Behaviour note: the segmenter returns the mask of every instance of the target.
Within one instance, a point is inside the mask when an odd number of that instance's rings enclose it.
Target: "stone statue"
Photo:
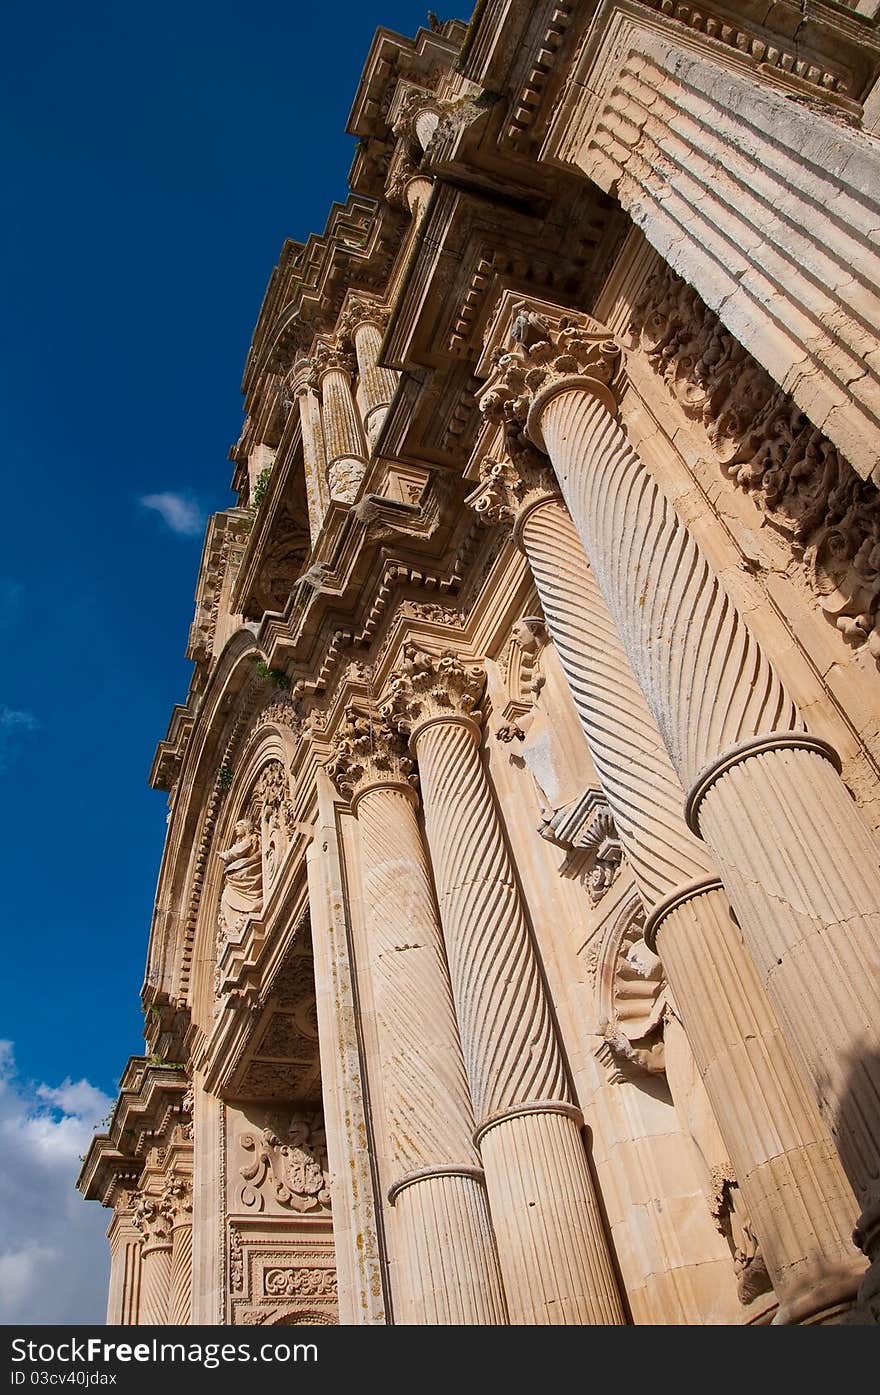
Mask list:
[[[220,899],[219,924],[220,931],[227,936],[237,932],[248,917],[259,914],[262,906],[262,855],[258,833],[249,820],[237,821],[234,827],[235,842],[228,850],[218,850],[218,855],[225,865],[225,879]]]

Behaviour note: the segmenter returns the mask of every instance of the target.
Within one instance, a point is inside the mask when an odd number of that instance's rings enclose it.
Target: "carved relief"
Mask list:
[[[559,871],[563,876],[578,879],[587,890],[592,904],[598,904],[615,881],[623,861],[623,853],[611,813],[600,789],[590,788],[574,801],[544,818],[538,830],[542,837],[570,850]]]
[[[253,1162],[238,1169],[244,1181],[240,1193],[241,1204],[246,1210],[262,1211],[266,1202],[262,1192],[264,1187],[282,1207],[295,1212],[330,1211],[330,1197],[324,1126],[320,1115],[294,1112],[286,1122],[280,1115],[268,1115],[267,1125],[257,1134],[242,1134],[239,1139],[240,1146],[253,1155]]]
[[[262,771],[254,788],[253,803],[254,810],[259,812],[266,892],[271,889],[283,863],[293,835],[295,823],[287,773],[281,762],[276,760],[269,763]]]
[[[688,284],[665,267],[650,278],[634,310],[630,328],[649,361],[690,418],[697,420],[706,430],[725,475],[750,494],[769,522],[789,539],[795,556],[800,557],[821,609],[851,646],[865,646],[880,664],[880,495],[874,485],[860,479],[834,446],[732,336]]]
[[[234,825],[235,840],[230,848],[217,852],[224,865],[224,884],[221,892],[218,922],[221,937],[226,939],[239,933],[248,918],[259,915],[262,908],[263,885],[262,876],[262,853],[258,831],[249,818],[243,818]]]
[[[612,926],[599,948],[596,983],[600,1032],[603,1039],[595,1053],[615,1080],[628,1079],[632,1073],[658,1074],[664,1070],[663,1022],[666,1009],[666,984],[661,962],[644,941],[645,912],[642,905],[633,898]]]
[[[264,1271],[263,1280],[265,1297],[326,1297],[335,1298],[337,1293],[336,1270],[324,1268],[301,1269],[297,1268],[269,1268]]]

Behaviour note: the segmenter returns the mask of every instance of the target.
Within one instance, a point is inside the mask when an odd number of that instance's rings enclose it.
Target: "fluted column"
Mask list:
[[[355,500],[366,468],[367,448],[351,386],[351,373],[354,367],[353,357],[334,341],[320,340],[313,359],[313,371],[309,383],[321,390],[322,422],[327,465],[327,480],[331,499],[349,503]]]
[[[568,511],[541,457],[523,450],[517,465],[488,460],[470,503],[488,522],[513,521],[516,537],[529,562],[545,616],[619,836],[650,918],[660,954],[756,1233],[785,1320],[799,1320],[853,1296],[865,1263],[850,1242],[852,1195],[830,1137],[805,1086],[752,961],[735,926],[709,850],[689,832],[683,817],[683,790],[635,678]]]
[[[380,1059],[376,1062],[375,1086],[384,1096],[388,1157],[393,1170],[388,1195],[394,1209],[395,1260],[395,1312],[407,1324],[493,1325],[506,1323],[507,1315],[481,1165],[472,1140],[474,1121],[428,864],[415,810],[417,800],[409,760],[397,735],[379,717],[348,709],[337,736],[329,769],[341,791],[352,800],[361,835],[364,898],[371,984],[376,1009]]]
[[[295,364],[291,374],[290,384],[299,405],[302,438],[306,496],[309,521],[310,540],[313,544],[320,530],[330,498],[319,400],[309,382],[311,366],[308,360],[302,359]]]
[[[192,1296],[192,1224],[193,1220],[192,1201],[192,1184],[189,1177],[175,1176],[170,1180],[165,1193],[171,1212],[171,1263],[168,1320],[172,1325],[189,1325],[191,1318]]]
[[[483,1163],[511,1322],[518,1324],[620,1323],[624,1317],[580,1134],[581,1116],[571,1099],[544,988],[519,895],[479,753],[479,727],[474,711],[483,678],[475,670],[467,671],[451,653],[435,659],[408,644],[385,711],[394,723],[410,733],[422,780],[426,826],[464,1056],[476,1120],[475,1138]]]
[[[396,371],[380,366],[378,362],[387,315],[378,304],[360,297],[350,298],[340,320],[340,331],[352,340],[355,350],[358,373],[357,401],[368,446],[372,449],[394,395],[399,375]]]
[[[138,1325],[166,1325],[171,1321],[170,1306],[172,1268],[172,1209],[163,1197],[141,1192],[137,1196],[133,1222],[143,1238],[141,1254],[141,1289]]]
[[[107,1325],[137,1325],[139,1321],[142,1235],[134,1224],[133,1213],[126,1208],[116,1209],[108,1234],[110,1242],[111,1263],[107,1315]]]
[[[710,845],[748,945],[790,1040],[796,1045],[861,1206],[863,1246],[872,1257],[880,1244],[880,1050],[876,1010],[880,978],[880,874],[875,840],[841,782],[831,748],[806,734],[784,687],[683,524],[631,446],[615,417],[616,400],[608,385],[618,370],[620,352],[600,326],[550,328],[547,322],[521,312],[515,324],[515,346],[501,358],[481,401],[485,412],[506,424],[511,450],[522,450],[524,418],[530,440],[547,453],[613,619],[682,784],[689,790],[687,821]]]

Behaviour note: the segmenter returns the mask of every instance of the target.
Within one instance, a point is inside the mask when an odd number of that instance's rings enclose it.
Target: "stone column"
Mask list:
[[[192,1256],[193,1252],[192,1229],[193,1216],[192,1199],[192,1183],[189,1177],[173,1176],[166,1187],[165,1195],[171,1212],[171,1265],[168,1321],[174,1325],[186,1326],[190,1324],[192,1303]]]
[[[111,1261],[107,1316],[107,1325],[137,1325],[139,1321],[139,1310],[141,1279],[141,1257],[142,1237],[134,1222],[133,1212],[129,1209],[120,1207],[115,1213],[108,1231],[110,1245]]]
[[[302,437],[306,495],[309,520],[310,539],[313,545],[318,535],[330,500],[319,400],[309,382],[312,367],[307,359],[300,359],[294,366],[289,381],[299,406]]]
[[[141,1290],[138,1323],[142,1325],[166,1325],[171,1321],[170,1306],[172,1268],[172,1209],[165,1198],[141,1191],[137,1196],[133,1223],[143,1237],[141,1256]]]
[[[852,1298],[865,1264],[851,1244],[852,1195],[830,1137],[809,1094],[734,921],[709,851],[687,828],[683,814],[684,793],[623,648],[554,477],[536,452],[523,448],[517,465],[488,460],[470,503],[487,522],[513,521],[515,538],[528,559],[550,632],[622,844],[649,916],[648,938],[661,956],[780,1304],[780,1320],[800,1321]]]
[[[353,341],[356,356],[358,375],[357,401],[368,446],[372,450],[395,392],[399,375],[396,371],[379,365],[378,360],[388,314],[377,303],[361,298],[350,298],[340,320],[340,332]]]
[[[361,835],[363,880],[370,976],[376,1009],[380,1059],[376,1063],[374,1087],[384,1093],[388,1156],[394,1169],[387,1195],[394,1209],[400,1279],[395,1288],[395,1311],[405,1324],[498,1325],[508,1321],[480,1161],[472,1140],[474,1121],[429,868],[418,823],[412,765],[395,733],[382,720],[348,709],[337,737],[330,772],[356,812]]]
[[[313,360],[313,368],[309,383],[321,392],[322,419],[327,465],[327,480],[331,499],[350,504],[355,500],[366,468],[367,448],[351,386],[351,374],[355,365],[352,355],[344,350],[337,340],[319,340]]]
[[[880,1046],[877,1007],[880,972],[880,874],[875,840],[839,777],[835,754],[825,743],[807,735],[781,682],[679,518],[629,443],[616,418],[616,399],[609,386],[619,370],[619,350],[600,325],[574,326],[562,319],[558,330],[523,308],[515,320],[513,350],[498,358],[494,377],[481,397],[484,412],[505,424],[514,457],[528,439],[548,455],[620,637],[688,797],[687,822],[710,846],[753,958],[791,1042],[796,1044],[862,1209],[861,1244],[873,1259],[880,1243]]]
[[[625,1321],[580,1132],[583,1117],[572,1102],[538,963],[479,752],[479,726],[474,711],[483,680],[478,670],[466,670],[451,652],[436,659],[408,644],[385,711],[397,728],[409,731],[421,774],[427,831],[462,1045],[477,1125],[474,1137],[482,1158],[511,1323],[518,1324],[581,1324],[620,1323]]]

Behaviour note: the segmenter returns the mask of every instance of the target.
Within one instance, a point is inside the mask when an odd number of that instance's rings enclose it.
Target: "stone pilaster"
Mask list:
[[[141,1265],[141,1290],[138,1323],[144,1326],[169,1324],[172,1320],[170,1303],[172,1288],[172,1238],[173,1208],[167,1198],[142,1191],[136,1194],[133,1224],[142,1236]]]
[[[532,447],[519,450],[517,464],[488,460],[469,502],[487,522],[510,521],[531,568],[551,634],[620,839],[644,903],[660,933],[657,944],[745,1200],[784,1318],[797,1321],[853,1297],[863,1265],[850,1240],[852,1196],[830,1137],[806,1089],[752,961],[735,926],[709,850],[689,832],[683,817],[684,794],[551,473]]]
[[[111,1260],[107,1315],[107,1325],[138,1325],[140,1304],[142,1235],[134,1223],[134,1211],[127,1206],[117,1206],[108,1231]]]
[[[353,341],[357,361],[358,377],[357,401],[368,446],[373,447],[396,389],[399,374],[394,370],[380,366],[378,360],[388,315],[377,303],[361,298],[350,298],[340,321],[340,331]]]
[[[610,387],[619,369],[620,351],[600,326],[562,323],[557,330],[524,309],[515,320],[513,348],[496,358],[495,373],[482,396],[483,411],[504,423],[514,456],[528,440],[547,453],[609,609],[682,784],[689,790],[688,822],[709,844],[756,964],[791,1042],[797,1047],[862,1208],[862,1243],[872,1258],[880,1241],[880,1057],[876,1010],[878,945],[880,941],[880,875],[875,841],[841,782],[831,749],[806,734],[783,685],[685,527],[631,446],[616,417],[616,398]]]
[[[408,733],[419,762],[427,832],[462,1044],[476,1119],[475,1139],[482,1158],[512,1324],[620,1323],[624,1318],[580,1133],[581,1114],[572,1101],[529,929],[478,750],[479,727],[475,709],[483,678],[448,652],[436,659],[410,644],[393,682],[384,713],[397,728]]]
[[[360,829],[370,978],[376,1007],[380,1059],[374,1063],[374,1087],[384,1095],[388,1155],[393,1169],[388,1195],[393,1207],[396,1244],[394,1298],[398,1319],[410,1324],[497,1325],[508,1320],[480,1161],[472,1140],[474,1122],[429,869],[416,814],[412,763],[396,734],[381,719],[349,708],[338,732],[329,769],[341,792],[352,801]]]
[[[327,465],[327,480],[331,499],[347,503],[355,502],[366,467],[367,447],[351,386],[351,375],[355,365],[352,355],[344,350],[335,340],[319,340],[313,360],[310,384],[319,389],[321,397],[323,431]]]

